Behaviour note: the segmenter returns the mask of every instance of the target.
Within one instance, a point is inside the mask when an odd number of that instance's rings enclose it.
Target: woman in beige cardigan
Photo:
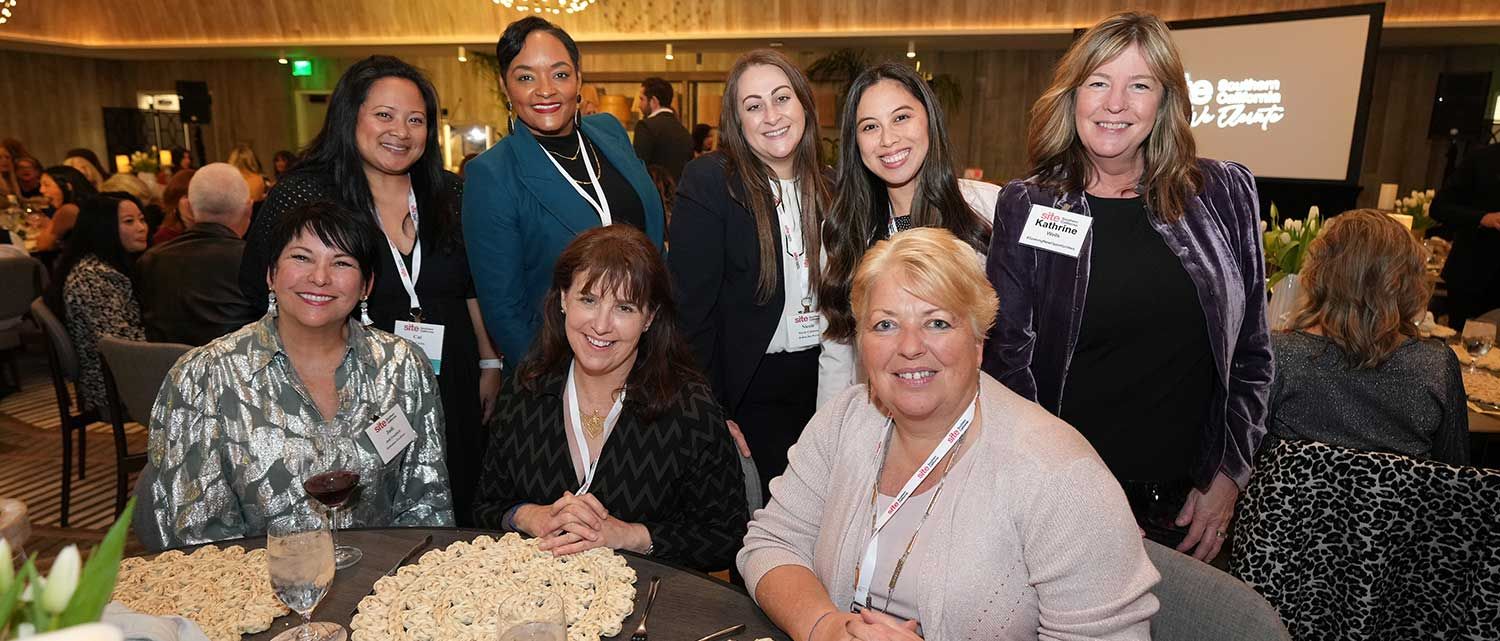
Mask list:
[[[904,639],[1147,639],[1157,600],[1148,592],[1160,577],[1148,560],[1121,488],[1087,442],[1074,429],[979,371],[983,338],[996,315],[996,299],[971,248],[944,229],[924,228],[900,233],[869,250],[855,275],[851,300],[857,326],[856,341],[870,383],[849,388],[820,410],[790,452],[787,472],[771,483],[772,501],[751,523],[737,564],[758,604],[797,641]]]

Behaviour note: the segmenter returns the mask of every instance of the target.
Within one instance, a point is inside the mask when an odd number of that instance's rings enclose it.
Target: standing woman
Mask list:
[[[542,324],[541,302],[550,285],[554,262],[574,237],[590,228],[622,222],[640,228],[661,250],[664,230],[663,207],[652,180],[637,157],[622,125],[608,114],[579,117],[581,71],[578,47],[566,31],[534,15],[509,24],[496,45],[501,85],[514,117],[511,134],[466,165],[466,188],[463,209],[469,255],[487,326],[504,356],[517,364],[525,357]]]
[[[240,286],[248,300],[267,300],[266,271],[274,257],[267,242],[278,218],[299,207],[318,201],[331,201],[376,219],[385,237],[373,287],[360,309],[367,324],[412,340],[422,347],[437,374],[446,420],[447,466],[453,482],[455,514],[461,524],[467,524],[473,488],[477,485],[486,438],[482,425],[500,389],[499,364],[485,335],[468,267],[457,210],[462,184],[453,174],[443,171],[438,143],[438,98],[431,84],[417,68],[390,56],[371,56],[348,68],[334,89],[324,127],[302,155],[302,159],[269,194],[249,234],[240,273]]]
[[[815,411],[820,324],[817,306],[820,225],[830,196],[819,157],[818,124],[809,81],[789,59],[769,49],[743,54],[729,72],[722,106],[720,148],[687,164],[675,199],[670,237],[677,239],[667,259],[679,290],[681,325],[732,427],[741,428],[764,486],[786,468],[787,452]]]
[[[993,184],[957,178],[941,106],[927,84],[909,65],[885,62],[862,72],[852,83],[840,121],[841,157],[861,160],[841,164],[833,203],[822,233],[827,259],[819,296],[820,309],[828,320],[819,367],[818,406],[856,381],[854,318],[850,306],[850,292],[854,273],[869,246],[898,232],[915,227],[935,227],[947,229],[982,256],[988,251],[993,213],[1000,188]]]
[[[1101,21],[1075,42],[1056,69],[1052,85],[1033,107],[1027,146],[1034,174],[1003,187],[986,271],[1001,300],[999,319],[986,347],[984,370],[1077,428],[1088,439],[1125,488],[1138,522],[1150,537],[1206,561],[1216,555],[1227,534],[1237,496],[1249,479],[1252,457],[1262,438],[1273,365],[1265,316],[1264,268],[1254,176],[1239,164],[1197,158],[1188,118],[1190,109],[1181,62],[1165,24],[1149,14],[1121,13]],[[1045,232],[1028,223],[1046,215],[1058,225],[1082,231],[1075,248],[1033,240]]]

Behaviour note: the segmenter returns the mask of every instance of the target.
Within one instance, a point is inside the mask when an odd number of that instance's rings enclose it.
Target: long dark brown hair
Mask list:
[[[819,279],[821,220],[829,199],[829,190],[822,172],[818,134],[819,126],[810,83],[800,69],[782,54],[773,50],[763,49],[748,52],[739,57],[729,73],[722,98],[719,151],[725,160],[727,175],[743,184],[745,202],[739,203],[750,210],[754,218],[759,246],[759,276],[757,284],[756,302],[763,305],[769,301],[782,281],[777,268],[777,246],[775,235],[779,233],[775,201],[771,186],[773,175],[770,169],[754,155],[743,133],[737,83],[744,72],[752,66],[765,65],[781,69],[787,77],[791,88],[805,113],[803,133],[794,156],[793,172],[798,184],[803,245],[807,250],[811,291],[818,291]]]
[[[1066,192],[1083,192],[1095,172],[1076,130],[1076,91],[1090,74],[1132,46],[1138,46],[1156,81],[1162,84],[1163,94],[1152,130],[1144,144],[1145,168],[1139,182],[1145,187],[1141,194],[1151,211],[1167,222],[1175,222],[1183,215],[1188,201],[1202,190],[1204,178],[1196,163],[1196,149],[1190,126],[1191,109],[1182,61],[1165,24],[1154,15],[1127,11],[1102,20],[1074,42],[1055,69],[1052,84],[1033,105],[1027,139],[1027,149],[1032,171],[1042,185]]]
[[[678,328],[670,275],[660,253],[646,235],[630,225],[612,225],[591,229],[579,235],[564,250],[555,263],[551,286],[543,300],[543,326],[527,357],[517,370],[517,387],[535,394],[543,377],[566,370],[573,357],[560,304],[561,297],[580,277],[586,291],[611,292],[655,317],[640,338],[637,356],[625,384],[626,402],[643,422],[651,422],[665,410],[685,384],[704,381]]]
[[[840,118],[841,156],[833,203],[822,232],[827,254],[826,270],[819,291],[819,306],[828,321],[827,337],[841,340],[854,337],[856,323],[849,304],[853,276],[868,247],[888,236],[889,195],[886,184],[862,163],[857,134],[858,106],[864,92],[882,80],[896,81],[922,104],[927,114],[928,152],[916,178],[917,186],[910,213],[913,227],[933,227],[946,229],[980,253],[988,251],[990,232],[964,198],[953,168],[951,148],[941,107],[927,83],[911,67],[896,63],[882,63],[863,72],[853,81]]]
[[[1343,350],[1350,366],[1369,369],[1382,363],[1410,337],[1418,335],[1417,319],[1425,310],[1433,288],[1425,276],[1426,251],[1403,226],[1384,213],[1373,209],[1357,209],[1332,217],[1323,233],[1311,243],[1300,280],[1307,293],[1288,325],[1291,330],[1315,328]]]

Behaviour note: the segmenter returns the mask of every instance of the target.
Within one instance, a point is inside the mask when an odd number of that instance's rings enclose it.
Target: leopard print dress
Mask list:
[[[134,295],[131,278],[95,256],[91,255],[80,260],[68,274],[63,291],[67,329],[78,357],[80,370],[78,384],[81,406],[98,410],[103,417],[109,414],[100,355],[97,350],[97,343],[102,336],[110,336],[135,341],[146,341],[140,306]]]

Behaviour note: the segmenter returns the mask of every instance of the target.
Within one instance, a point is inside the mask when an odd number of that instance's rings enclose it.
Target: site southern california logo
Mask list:
[[[1080,226],[1077,222],[1069,220],[1052,211],[1043,211],[1037,216],[1035,225],[1039,228],[1063,233],[1075,236],[1079,234],[1080,230]]]

